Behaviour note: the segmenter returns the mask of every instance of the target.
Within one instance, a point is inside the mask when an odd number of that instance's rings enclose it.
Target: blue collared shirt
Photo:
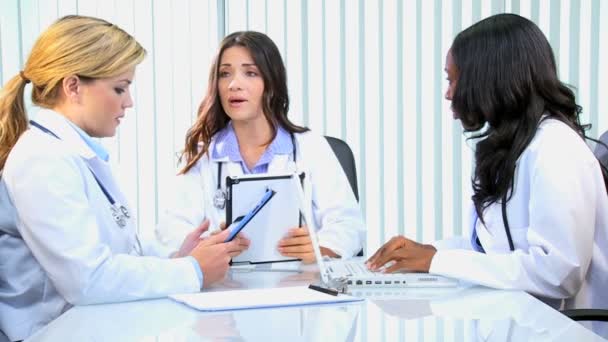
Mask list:
[[[75,124],[69,120],[66,120],[76,131],[90,148],[92,149],[99,158],[107,162],[109,159],[109,155],[107,151],[100,143],[95,140],[79,127]]]
[[[249,170],[240,153],[238,142],[234,129],[230,121],[227,126],[217,133],[214,147],[211,155],[213,159],[218,159],[227,157],[231,162],[237,162],[241,164],[242,169],[245,174],[256,174],[268,172],[268,166],[276,154],[291,154],[293,150],[293,143],[290,134],[279,125],[276,136],[264,152],[254,167]]]

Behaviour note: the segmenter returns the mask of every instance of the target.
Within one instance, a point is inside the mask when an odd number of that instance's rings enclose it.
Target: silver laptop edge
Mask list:
[[[303,216],[308,228],[315,256],[320,273],[322,283],[325,285],[329,285],[329,278],[326,266],[322,257],[318,240],[315,223],[312,217],[312,206],[306,204],[313,202],[308,200],[307,194],[311,194],[307,177],[304,178],[302,186],[300,184],[298,175],[295,172],[292,176],[292,180],[295,188],[299,204],[300,211]]]
[[[400,273],[386,274],[376,273],[369,275],[349,275],[343,278],[335,279],[330,271],[332,265],[326,263],[321,254],[315,222],[312,218],[312,209],[311,186],[307,176],[300,185],[298,176],[295,173],[292,178],[299,203],[300,210],[308,227],[309,232],[321,278],[322,283],[326,286],[335,287],[341,283],[349,288],[373,288],[390,287],[392,288],[405,287],[409,288],[416,287],[424,288],[429,287],[454,287],[459,285],[458,280],[436,275],[425,273]],[[336,262],[344,262],[342,259]]]

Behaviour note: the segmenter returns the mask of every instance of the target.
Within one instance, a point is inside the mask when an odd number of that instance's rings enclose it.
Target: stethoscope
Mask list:
[[[89,166],[89,169],[94,178],[104,195],[110,203],[110,208],[112,216],[115,222],[119,228],[124,229],[127,224],[127,220],[131,217],[129,212],[127,208],[123,205],[117,203],[113,197],[98,178],[91,168]],[[50,135],[60,140],[62,139],[54,133],[54,132],[32,120],[28,122],[33,126]],[[135,236],[137,243],[137,252],[142,255],[142,249],[141,244],[136,233]]]
[[[221,188],[222,172],[222,166],[223,162],[218,162],[217,183],[217,187],[213,199],[213,204],[216,209],[221,210],[225,209],[227,196],[227,192]],[[293,159],[294,165],[297,161],[296,152],[296,143],[295,139],[294,134],[290,132],[290,135],[292,143],[292,151]]]
[[[501,207],[503,223],[506,235],[508,242],[509,248],[511,252],[515,251],[514,244],[511,233],[510,228],[506,214],[506,205],[507,199],[505,194],[501,203]],[[479,248],[482,253],[486,253],[478,237],[476,232],[476,228],[479,217],[475,209],[473,224],[471,241]]]

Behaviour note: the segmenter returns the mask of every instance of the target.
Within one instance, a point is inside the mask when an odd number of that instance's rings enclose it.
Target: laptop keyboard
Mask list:
[[[363,263],[359,262],[340,262],[334,263],[330,266],[334,274],[342,276],[345,275],[361,276],[362,275],[371,275],[375,273],[367,269],[367,268]]]
[[[364,264],[358,263],[346,263],[346,267],[349,272],[354,275],[359,275],[372,274],[373,272],[368,269],[367,268]]]

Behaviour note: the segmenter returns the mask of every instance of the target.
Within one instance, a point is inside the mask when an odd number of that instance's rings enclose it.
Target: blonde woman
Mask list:
[[[225,232],[202,241],[199,237],[209,226],[205,222],[186,236],[179,250],[168,250],[152,241],[140,241],[130,208],[113,177],[108,164],[108,155],[101,145],[91,138],[113,136],[127,108],[133,106],[129,88],[133,80],[135,69],[145,56],[145,51],[135,39],[118,27],[100,19],[78,16],[67,16],[52,24],[37,40],[23,70],[5,85],[0,96],[0,299],[0,327],[12,341],[24,339],[74,305],[123,301],[165,296],[170,293],[195,292],[224,276],[231,256],[239,252],[239,240],[224,244]],[[41,109],[34,121],[28,121],[24,105],[24,87],[32,82],[32,101]]]

